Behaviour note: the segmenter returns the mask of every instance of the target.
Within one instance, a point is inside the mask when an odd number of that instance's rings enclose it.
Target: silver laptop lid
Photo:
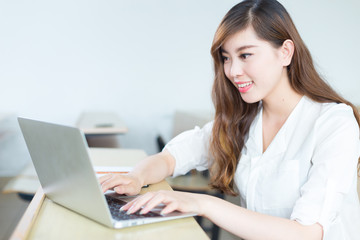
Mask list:
[[[119,220],[114,220],[111,216],[109,208],[99,184],[89,157],[87,144],[84,136],[79,129],[72,127],[65,126],[22,118],[18,118],[19,123],[22,131],[38,176],[41,184],[47,197],[55,202],[92,219],[105,225],[111,227],[120,228],[175,219],[184,217],[195,216],[195,213],[189,213],[173,212],[164,216],[149,217],[145,216],[141,216],[134,218]],[[135,196],[130,197],[110,193],[111,196],[126,202]],[[162,211],[160,209],[154,211],[154,213]]]
[[[92,219],[113,228],[110,212],[93,169],[89,156],[86,141],[84,135],[76,128],[64,126],[27,119],[22,118],[18,118],[20,126],[31,157],[44,192],[46,196],[55,202]]]

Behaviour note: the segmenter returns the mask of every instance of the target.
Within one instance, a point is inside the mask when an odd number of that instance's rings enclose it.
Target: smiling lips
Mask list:
[[[252,86],[254,82],[252,81],[248,81],[250,82],[235,82],[238,87],[238,88],[241,93],[245,93],[245,92],[249,91]]]

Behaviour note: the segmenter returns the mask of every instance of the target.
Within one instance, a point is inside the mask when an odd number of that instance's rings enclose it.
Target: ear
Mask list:
[[[290,40],[288,39],[284,41],[282,46],[281,47],[281,57],[282,55],[283,66],[287,66],[290,65],[294,52],[294,44],[292,40]]]

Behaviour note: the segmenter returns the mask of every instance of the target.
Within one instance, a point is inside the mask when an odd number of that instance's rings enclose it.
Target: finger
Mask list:
[[[125,194],[130,196],[138,194],[140,192],[140,188],[138,188],[133,184],[130,184],[126,185],[121,185],[114,187],[114,191],[119,194]]]
[[[154,194],[154,193],[149,192],[135,199],[130,207],[127,212],[127,214],[131,214],[137,211],[143,206],[151,199],[153,198]]]
[[[125,185],[120,185],[122,186],[117,186],[113,188],[114,191],[119,194],[125,194],[127,191],[127,186]]]
[[[134,201],[135,200],[131,201],[127,203],[120,208],[120,211],[127,211],[132,205]]]
[[[180,210],[178,209],[179,205],[175,202],[170,202],[172,203],[167,204],[165,208],[160,212],[161,215],[165,215],[172,212],[176,210]]]
[[[99,183],[101,184],[112,177],[113,174],[107,174],[105,175],[104,175],[98,178]]]
[[[120,211],[126,211],[128,210],[134,205],[138,198],[135,198],[135,199],[128,202],[120,208]]]
[[[112,177],[104,181],[101,185],[103,192],[105,192],[110,189],[112,189],[117,186],[120,185],[126,185],[130,183],[131,181],[132,180],[127,177],[123,176],[119,174],[115,174],[117,175],[112,175]]]
[[[166,195],[164,193],[160,192],[159,192],[153,196],[146,204],[141,211],[140,214],[145,214],[149,212],[151,210],[157,206],[161,203],[165,203],[165,201]]]

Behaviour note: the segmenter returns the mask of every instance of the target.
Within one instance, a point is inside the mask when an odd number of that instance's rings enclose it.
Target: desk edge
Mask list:
[[[37,191],[34,197],[30,203],[24,214],[16,227],[11,237],[10,236],[10,240],[25,239],[27,238],[33,224],[37,216],[45,198],[45,195],[42,188],[40,187]]]

